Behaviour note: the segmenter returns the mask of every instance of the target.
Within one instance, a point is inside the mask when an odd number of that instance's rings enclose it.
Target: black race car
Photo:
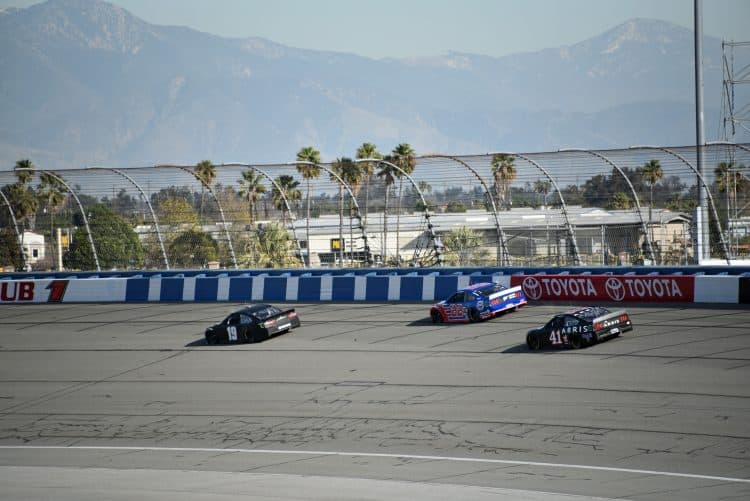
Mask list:
[[[577,349],[588,346],[609,338],[618,336],[622,333],[633,329],[632,323],[628,314],[625,310],[619,310],[612,312],[602,307],[584,307],[570,310],[556,315],[543,326],[528,331],[526,339],[528,347],[532,350],[538,350],[548,346],[557,347],[566,347]]]
[[[281,310],[273,305],[265,304],[247,306],[229,315],[220,323],[207,328],[205,332],[206,343],[210,345],[232,342],[257,342],[267,339],[272,336],[286,332],[301,325],[295,309]]]

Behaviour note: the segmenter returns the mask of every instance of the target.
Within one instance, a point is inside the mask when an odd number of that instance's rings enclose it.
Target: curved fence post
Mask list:
[[[170,266],[163,240],[158,220],[149,198],[141,187],[132,177],[118,169],[103,167],[91,167],[88,169],[97,170],[105,170],[113,172],[123,177],[136,187],[146,202],[154,222],[155,227],[166,270],[170,270]]]
[[[383,159],[369,158],[359,159],[352,160],[356,163],[370,162],[386,164],[387,165],[401,173],[412,185],[419,196],[423,209],[423,215],[425,219],[432,244],[439,265],[442,265],[442,247],[434,231],[433,223],[431,223],[429,209],[422,192],[417,184],[411,176],[398,166],[390,162]],[[383,242],[384,254],[386,254],[386,242]],[[400,249],[397,250],[400,259]]]
[[[220,164],[223,166],[232,167],[240,167],[252,169],[264,176],[277,190],[281,196],[287,211],[290,216],[290,223],[292,230],[293,238],[295,242],[303,268],[308,267],[302,255],[302,249],[296,232],[296,228],[294,224],[294,218],[291,217],[292,215],[291,207],[287,198],[283,191],[276,181],[264,170],[256,166],[248,164],[235,162],[235,163]]]
[[[506,241],[505,233],[500,223],[495,201],[484,179],[480,176],[478,172],[467,163],[454,156],[439,154],[429,154],[420,156],[419,158],[443,158],[455,161],[467,169],[477,178],[484,190],[487,197],[490,202],[495,224],[498,241],[498,252],[496,258],[497,264],[502,266],[510,263],[510,255]]]
[[[343,180],[338,174],[331,169],[321,164],[317,164],[313,162],[305,161],[288,162],[286,165],[293,166],[300,164],[317,166],[336,178],[339,183],[346,189],[356,210],[356,217],[362,236],[365,253],[365,259],[367,264],[371,264],[372,260],[366,232],[365,225],[362,220],[360,208],[355,196],[350,185]],[[310,244],[308,241],[308,254],[310,251]]]
[[[649,234],[647,225],[645,223],[642,215],[642,211],[639,199],[635,189],[628,177],[621,168],[610,159],[604,155],[592,150],[572,148],[559,149],[558,152],[581,152],[589,154],[599,158],[617,170],[626,182],[634,197],[637,212],[642,230],[652,257],[655,257],[654,249],[652,240]],[[649,225],[652,223],[649,220]]]
[[[538,169],[549,179],[556,191],[560,200],[562,209],[562,213],[566,224],[566,228],[568,232],[568,237],[572,246],[575,264],[580,266],[582,263],[574,231],[570,222],[565,201],[560,189],[553,177],[539,164],[525,155],[516,153],[498,152],[494,152],[493,154],[505,153],[505,154],[519,158],[526,161],[534,166]]]
[[[630,146],[629,149],[657,149],[673,156],[690,168],[700,181],[708,197],[710,206],[718,228],[720,240],[727,264],[731,264],[731,261],[727,244],[726,243],[721,225],[711,191],[706,182],[704,176],[686,159],[681,155],[668,148],[646,145]]]
[[[86,213],[79,198],[67,182],[53,171],[42,169],[38,169],[18,168],[17,171],[44,172],[48,174],[63,184],[71,194],[78,204],[84,223],[87,233],[88,238],[94,259],[97,271],[101,271],[99,260]]]
[[[231,236],[228,230],[222,206],[216,195],[210,186],[203,182],[195,172],[189,168],[184,166],[166,165],[160,165],[159,167],[171,167],[180,169],[190,174],[206,188],[212,196],[217,204],[219,211],[225,235],[227,239],[229,248],[233,263],[234,268],[238,270],[238,266]]]

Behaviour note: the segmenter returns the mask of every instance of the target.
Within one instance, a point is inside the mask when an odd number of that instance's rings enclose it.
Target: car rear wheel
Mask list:
[[[443,318],[441,314],[438,310],[431,310],[431,318],[433,323],[441,323],[443,322]]]
[[[573,349],[581,349],[583,346],[583,342],[582,337],[578,334],[573,334],[570,340],[570,344]]]
[[[477,322],[481,320],[480,314],[479,313],[476,309],[472,308],[473,309],[470,309],[468,313],[469,319],[472,322]]]
[[[541,349],[541,338],[538,334],[534,333],[529,333],[526,340],[527,342],[527,346],[533,351],[537,351]]]

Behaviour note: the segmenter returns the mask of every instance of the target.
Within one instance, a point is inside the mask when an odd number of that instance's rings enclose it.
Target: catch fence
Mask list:
[[[412,164],[393,157],[305,165],[294,163],[270,165],[234,164],[67,169],[57,171],[46,166],[0,172],[1,266],[45,270],[246,268],[455,266],[684,265],[696,263],[698,190],[706,189],[703,261],[727,262],[748,259],[750,248],[750,148],[748,144],[712,144],[705,147],[704,177],[698,174],[695,147],[640,147],[610,150],[569,150],[539,153],[502,153],[462,156],[435,154],[417,156]]]

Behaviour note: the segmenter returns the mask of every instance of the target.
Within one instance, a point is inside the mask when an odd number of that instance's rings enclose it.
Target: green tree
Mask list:
[[[196,165],[195,170],[195,176],[201,184],[200,220],[202,225],[204,214],[205,192],[205,188],[210,188],[214,181],[216,176],[216,170],[214,165],[208,160],[203,160]]]
[[[284,198],[291,203],[301,200],[302,196],[301,192],[298,187],[299,186],[299,182],[289,175],[280,175],[275,180],[275,185],[273,186],[271,194],[274,207],[282,212],[282,221],[285,226],[287,221],[286,207],[284,202]],[[288,215],[291,219],[291,214]]]
[[[307,146],[300,149],[297,154],[296,161],[306,162],[310,163],[301,163],[297,164],[297,169],[306,182],[306,240],[309,250],[310,232],[311,202],[311,180],[319,178],[321,170],[318,164],[320,163],[320,152],[311,146]]]
[[[10,227],[0,229],[0,268],[7,266],[12,266],[17,270],[22,270],[23,262],[18,240],[15,231]]]
[[[498,204],[496,205],[501,209],[510,210],[512,206],[512,200],[510,194],[510,187],[512,183],[516,178],[517,174],[514,163],[514,156],[507,154],[502,153],[493,155],[491,164],[492,166],[492,172]]]
[[[613,196],[608,208],[618,210],[623,210],[630,209],[632,206],[631,200],[626,193],[619,191],[613,194]]]
[[[465,226],[451,230],[445,234],[443,240],[446,251],[446,263],[455,266],[470,266],[487,257],[487,251],[481,248],[481,235],[477,232]]]
[[[445,210],[449,213],[462,213],[468,211],[464,203],[458,200],[452,200],[448,202]]]
[[[169,225],[176,225],[187,224],[193,226],[199,224],[199,217],[191,203],[187,200],[183,198],[168,198],[161,201],[158,206],[157,213],[160,224]]]
[[[217,260],[219,253],[218,244],[209,234],[204,232],[198,228],[192,228],[182,232],[170,243],[168,251],[170,259],[174,267],[192,269],[207,267],[208,262]]]
[[[365,184],[365,197],[364,218],[366,224],[369,207],[369,202],[370,184],[375,171],[375,162],[362,162],[358,164],[361,169]],[[357,159],[381,159],[382,155],[378,151],[376,146],[371,143],[364,143],[357,149],[356,156]]]
[[[98,204],[88,209],[89,213],[88,220],[100,265],[104,269],[125,269],[142,267],[144,259],[144,250],[133,228],[121,217],[113,213],[107,205]],[[65,267],[71,269],[90,270],[95,269],[95,262],[86,231],[86,227],[79,227],[74,231],[69,249],[63,260]]]
[[[258,227],[250,236],[245,247],[245,252],[237,258],[241,266],[251,268],[289,268],[298,266],[299,262],[290,251],[290,242],[289,235],[284,226],[277,223],[270,223]]]
[[[262,182],[262,175],[250,169],[242,172],[242,178],[238,180],[240,186],[239,195],[248,202],[250,218],[250,224],[254,225],[257,218],[257,204],[262,194],[266,192],[266,187]]]

